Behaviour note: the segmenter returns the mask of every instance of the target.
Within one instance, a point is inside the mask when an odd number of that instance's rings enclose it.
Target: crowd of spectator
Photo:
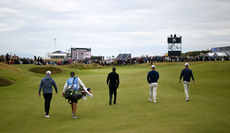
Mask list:
[[[1,55],[0,58],[0,62],[4,62],[8,64],[32,64],[35,62],[33,60],[29,58],[24,58],[26,57],[22,58],[20,57],[14,54],[15,55],[9,55],[8,53],[5,55]]]
[[[9,55],[8,53],[5,55],[0,55],[0,62],[3,62],[9,64],[27,64],[44,65],[64,65],[78,62],[80,63],[89,64],[93,62],[96,63],[100,64],[101,63],[102,65],[102,61],[99,60],[102,60],[102,58],[86,59],[79,60],[63,59],[42,59],[42,57],[38,56],[39,57],[35,56],[33,57],[35,58],[27,58],[23,57],[23,58],[20,57],[15,54],[13,55]]]
[[[21,58],[14,54],[15,55],[9,55],[8,53],[5,55],[1,55],[0,58],[0,62],[4,62],[8,64],[26,64],[45,65],[64,65],[74,63],[78,63],[76,62],[87,64],[94,63],[99,64],[104,66],[113,65],[125,65],[147,63],[164,62],[187,62],[202,61],[206,61],[225,60],[230,60],[230,57],[228,56],[220,56],[222,57],[215,56],[211,56],[213,57],[203,55],[193,56],[181,57],[183,56],[152,56],[140,57],[126,58],[122,58],[106,59],[105,61],[103,57],[98,58],[86,59],[79,60],[63,59],[42,59],[42,58],[38,56],[37,58],[35,55],[33,59],[29,58],[24,58],[26,57]]]
[[[152,63],[150,64],[157,62],[187,62],[204,61],[208,61],[225,60],[230,60],[230,56],[212,56],[212,57],[204,55],[200,55],[196,56],[188,56],[184,57],[180,56],[150,56],[142,57],[124,58],[117,58],[111,61],[111,60],[106,61],[105,64],[108,65],[112,64],[115,65],[125,65],[134,64],[139,63],[137,64],[146,63]]]

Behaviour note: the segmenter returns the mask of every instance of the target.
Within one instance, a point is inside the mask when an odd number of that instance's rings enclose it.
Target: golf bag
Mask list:
[[[65,99],[68,99],[68,103],[71,104],[75,101],[76,102],[82,98],[84,96],[86,96],[86,93],[84,89],[83,88],[79,88],[78,90],[72,88],[68,88],[70,89],[67,89],[64,95]],[[87,91],[91,93],[90,88],[87,88]]]
[[[83,93],[84,90],[82,89],[75,90],[75,89],[70,88],[68,89],[67,89],[64,95],[65,99],[68,99],[68,103],[73,104],[71,103],[76,102],[83,97],[84,94]]]
[[[64,95],[65,99],[68,99],[68,103],[71,104],[74,102],[76,102],[84,96],[86,96],[86,92],[82,87],[81,85],[80,88],[76,90],[77,89],[72,88],[74,87],[72,86],[68,89],[67,89]],[[90,90],[92,89],[88,88],[87,89],[87,93],[91,93]],[[73,83],[74,83],[75,78],[74,76]],[[86,100],[85,98],[84,100]]]

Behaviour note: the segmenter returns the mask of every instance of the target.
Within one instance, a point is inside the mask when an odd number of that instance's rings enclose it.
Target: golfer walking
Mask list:
[[[87,90],[87,94],[91,97],[93,97],[93,95],[88,92],[87,89],[84,84],[79,77],[75,77],[75,73],[73,72],[70,73],[71,78],[68,79],[65,84],[63,90],[62,97],[64,97],[64,94],[67,88],[72,88],[76,90],[78,90],[80,87],[81,85],[86,92]],[[73,101],[73,104],[72,102],[71,107],[72,111],[73,119],[77,118],[76,114],[77,106],[78,101]]]
[[[183,81],[184,91],[186,99],[186,101],[189,101],[189,97],[190,85],[191,81],[190,83],[190,78],[192,78],[195,85],[195,81],[193,75],[192,70],[191,70],[187,67],[189,67],[189,64],[187,63],[185,63],[185,69],[182,70],[180,77],[179,83],[181,83],[181,79],[183,75]]]
[[[109,86],[109,105],[113,104],[112,103],[112,97],[114,94],[114,99],[113,103],[116,104],[117,94],[117,89],[119,86],[119,76],[116,72],[116,68],[114,67],[113,66],[112,70],[113,71],[108,74],[106,84],[107,82],[107,86]]]
[[[151,98],[154,98],[154,103],[156,103],[157,91],[158,84],[157,81],[159,78],[159,74],[156,70],[155,72],[155,65],[152,65],[151,68],[152,70],[148,72],[147,79],[147,80],[149,84],[149,90],[150,88],[149,97],[149,101],[151,101],[152,103],[153,99]]]
[[[40,98],[41,96],[41,88],[43,91],[43,96],[45,100],[45,114],[46,116],[44,117],[48,118],[50,117],[49,114],[50,107],[50,103],[52,98],[52,92],[53,90],[52,86],[54,86],[56,93],[57,95],[58,93],[58,92],[56,84],[54,80],[55,79],[53,79],[49,76],[51,76],[51,71],[47,71],[46,73],[46,77],[45,77],[41,80],[38,93]]]

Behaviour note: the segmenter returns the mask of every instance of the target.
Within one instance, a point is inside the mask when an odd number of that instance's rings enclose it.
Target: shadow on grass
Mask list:
[[[63,72],[62,70],[56,67],[36,67],[28,70],[31,72],[32,72],[40,74],[44,74],[47,72],[45,71],[49,71],[47,70],[51,71],[52,74],[59,74]]]

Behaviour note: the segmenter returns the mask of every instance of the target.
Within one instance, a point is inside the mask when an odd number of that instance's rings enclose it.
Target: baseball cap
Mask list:
[[[189,66],[189,64],[187,63],[185,63],[185,66]]]
[[[115,66],[114,68],[113,66],[112,70],[116,70]]]
[[[154,69],[155,69],[155,65],[152,65],[151,68]]]
[[[48,70],[46,73],[47,74],[49,74],[50,76],[51,72],[51,71]]]

